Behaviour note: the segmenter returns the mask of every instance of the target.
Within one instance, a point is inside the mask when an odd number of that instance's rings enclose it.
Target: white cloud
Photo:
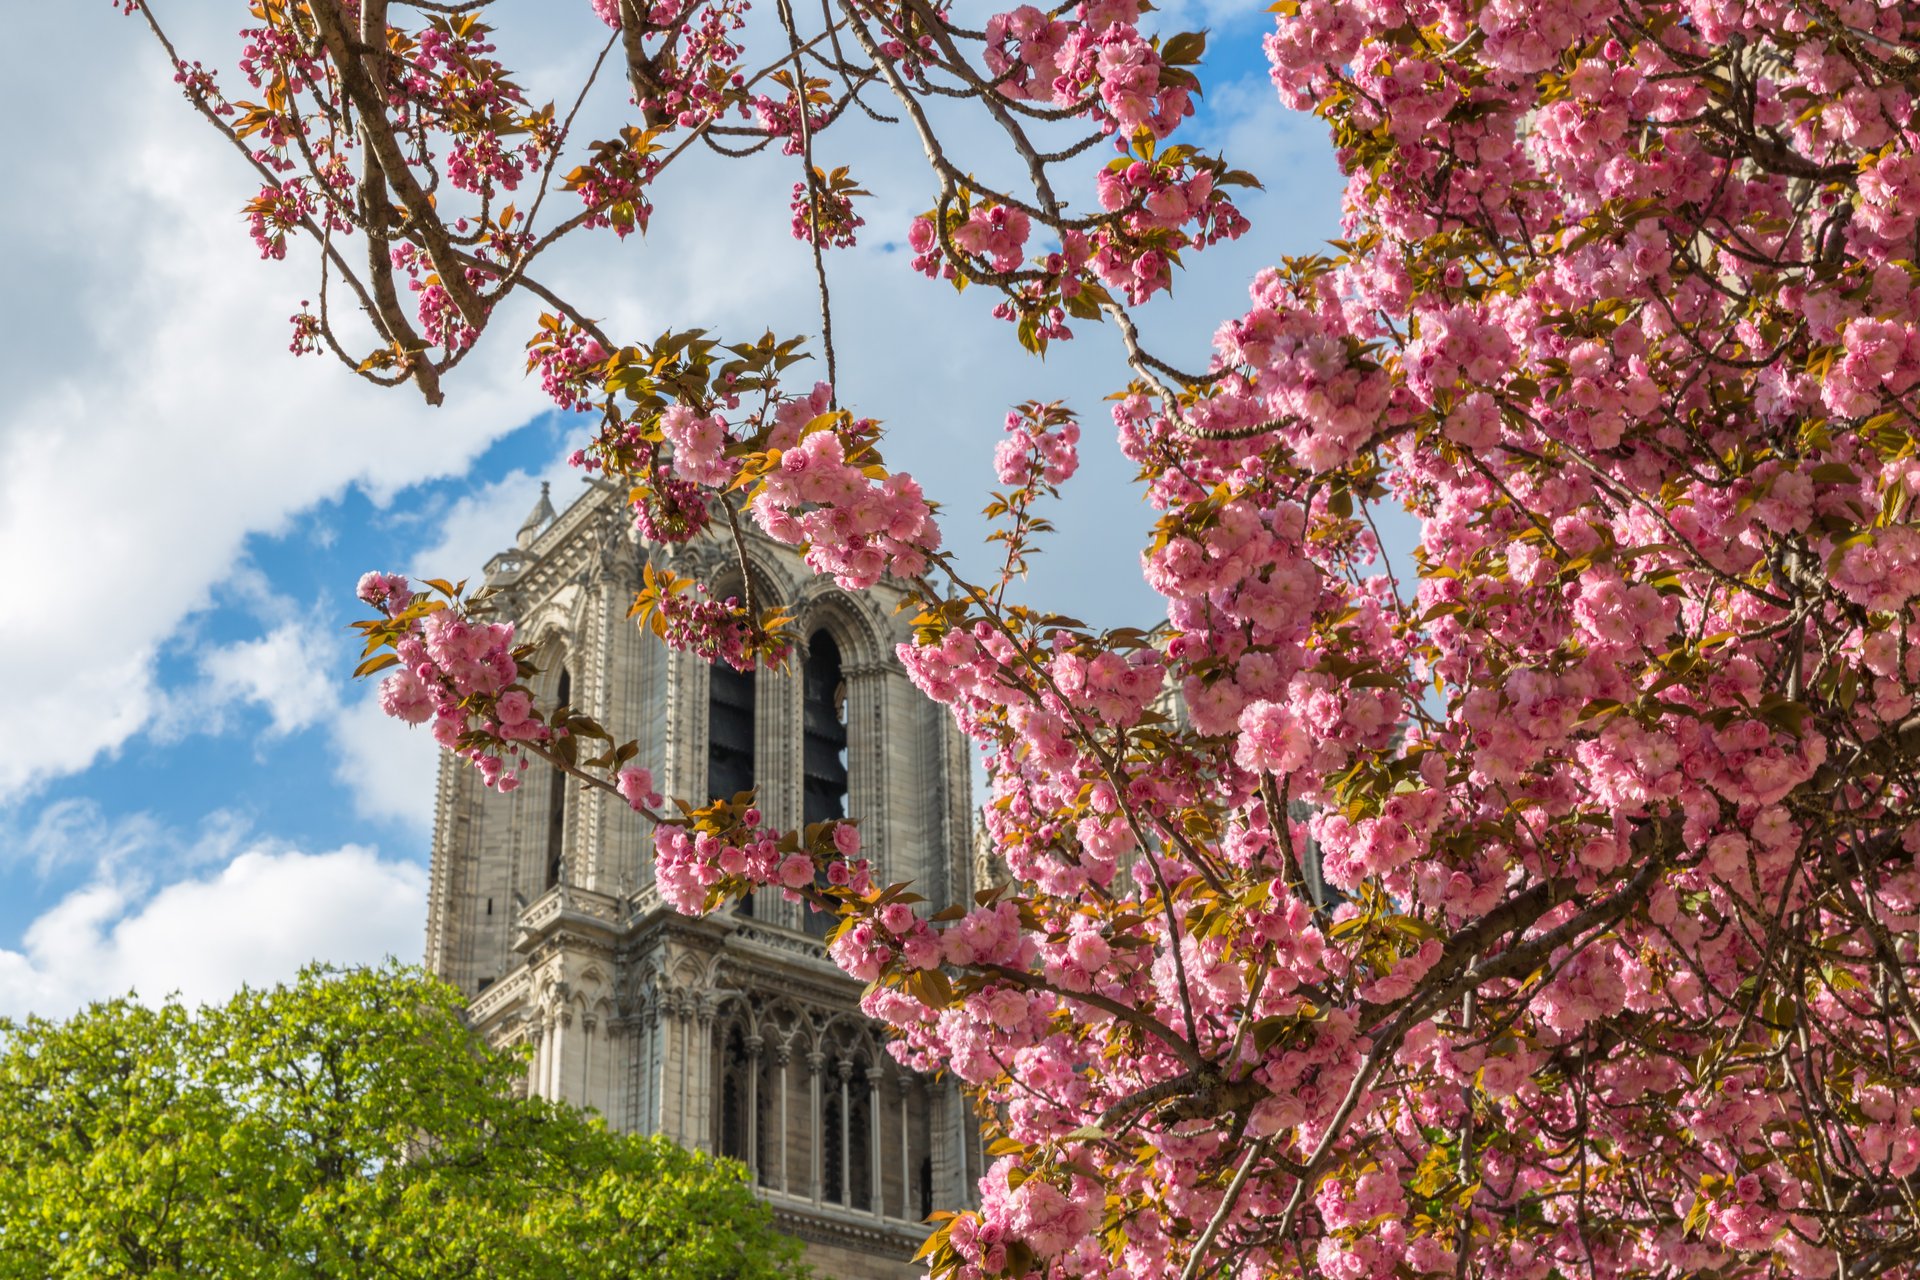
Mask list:
[[[550,500],[556,511],[564,511],[584,491],[580,472],[567,465],[564,451],[535,472],[517,470],[458,499],[434,519],[435,543],[416,552],[407,571],[417,578],[468,579],[470,589],[478,587],[486,561],[496,554],[512,547],[520,524],[538,503],[542,481],[551,485]]]
[[[217,593],[219,605],[235,605],[261,627],[258,635],[217,643],[207,638],[213,611],[188,616],[164,647],[194,656],[197,679],[156,692],[156,708],[145,729],[155,742],[176,743],[194,734],[217,735],[229,730],[235,709],[251,707],[266,712],[266,737],[282,738],[331,718],[340,708],[340,695],[334,678],[347,670],[348,652],[338,630],[330,625],[323,603],[303,612],[290,599],[275,592],[269,579],[253,564],[242,562],[226,574]]]
[[[144,999],[155,1000],[177,991],[190,1003],[218,999],[246,984],[267,984],[287,979],[308,961],[372,964],[390,955],[417,959],[423,926],[427,873],[416,864],[383,860],[373,850],[351,845],[318,855],[261,847],[242,852],[211,874],[179,879],[150,892],[139,879],[110,872],[66,896],[27,927],[19,950],[0,949],[0,1016],[63,1016],[88,1001],[137,990]]]
[[[201,668],[216,699],[258,704],[269,712],[273,734],[282,735],[306,728],[334,712],[338,699],[329,674],[338,664],[338,650],[310,620],[286,622],[260,637],[213,648],[202,657]]]
[[[110,821],[93,801],[80,798],[64,798],[45,806],[30,829],[0,834],[0,865],[31,868],[40,878],[83,859],[104,867],[116,867],[166,840],[165,832],[150,814],[136,814]]]
[[[146,811],[110,816],[95,799],[69,796],[45,805],[26,828],[0,814],[0,873],[28,869],[43,879],[74,867],[89,866],[96,876],[119,879],[161,873],[176,875],[213,865],[224,865],[245,847],[260,845],[249,818],[236,810],[217,809],[199,818],[190,831],[181,829]]]
[[[331,730],[336,757],[335,778],[353,795],[355,812],[364,817],[399,822],[424,838],[433,822],[440,752],[425,726],[411,726],[383,714],[375,698],[376,685],[370,685],[361,699],[344,708],[332,721]]]

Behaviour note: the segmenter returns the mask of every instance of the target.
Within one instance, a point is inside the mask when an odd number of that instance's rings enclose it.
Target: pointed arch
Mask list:
[[[885,617],[870,601],[853,595],[821,579],[800,594],[795,610],[797,631],[809,637],[824,630],[834,638],[847,667],[862,668],[886,662],[892,657],[892,630]]]

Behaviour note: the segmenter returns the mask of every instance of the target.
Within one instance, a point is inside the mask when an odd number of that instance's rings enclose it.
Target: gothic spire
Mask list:
[[[550,483],[542,481],[539,500],[522,524],[516,538],[517,545],[523,550],[529,549],[539,534],[556,516],[556,512],[550,500]]]

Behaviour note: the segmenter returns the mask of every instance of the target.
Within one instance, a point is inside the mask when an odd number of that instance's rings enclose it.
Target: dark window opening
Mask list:
[[[569,790],[566,774],[557,767],[552,769],[547,840],[547,866],[545,887],[551,889],[560,884],[564,873],[564,838]],[[557,705],[564,707],[570,705],[571,693],[570,672],[562,667],[557,686]]]
[[[753,671],[742,673],[723,662],[710,665],[709,714],[708,789],[709,798],[730,800],[738,793],[751,790],[755,784],[755,746],[756,692]],[[751,893],[740,899],[735,909],[742,916],[754,915]]]
[[[741,1103],[738,1080],[730,1071],[723,1080],[721,1106],[721,1155],[744,1162],[746,1150],[743,1109]]]
[[[871,1085],[867,1080],[865,1067],[857,1062],[849,1086],[849,1180],[851,1184],[851,1203],[853,1208],[869,1212],[872,1208],[872,1186],[870,1121],[872,1116]]]
[[[753,672],[741,673],[722,662],[710,666],[709,711],[709,740],[707,781],[709,798],[729,800],[738,793],[750,790],[754,787],[756,695]]]
[[[741,1029],[736,1025],[729,1029],[723,1046],[720,1091],[718,1149],[720,1154],[754,1166],[762,1165],[759,1149],[752,1152],[754,1158],[750,1160],[750,1146],[764,1149],[764,1125],[756,1127],[750,1144],[747,1106],[749,1075],[757,1066],[747,1053]]]
[[[759,1084],[757,1092],[757,1178],[760,1185],[772,1186],[774,1181],[773,1173],[769,1166],[768,1151],[778,1149],[779,1138],[774,1131],[778,1091],[785,1089],[785,1072],[769,1056],[764,1054],[755,1068],[759,1074]]]
[[[736,1072],[729,1068],[723,1081],[721,1103],[721,1132],[720,1148],[721,1155],[744,1162],[746,1158],[745,1120],[739,1078]]]
[[[830,633],[821,629],[810,638],[803,676],[803,822],[808,824],[845,818],[848,792],[846,701],[847,695],[840,652]],[[806,932],[817,937],[826,937],[836,920],[830,914],[808,910],[803,919]]]
[[[844,1190],[842,1174],[841,1114],[840,1095],[837,1082],[830,1079],[823,1107],[822,1125],[824,1141],[822,1145],[822,1195],[825,1200],[835,1203],[844,1203]]]
[[[930,1218],[933,1212],[933,1177],[931,1156],[922,1157],[918,1171],[919,1199],[921,1211],[920,1216],[922,1221]]]
[[[804,673],[804,822],[811,823],[846,817],[848,732],[845,720],[846,692],[839,649],[829,633],[820,630],[811,638]]]

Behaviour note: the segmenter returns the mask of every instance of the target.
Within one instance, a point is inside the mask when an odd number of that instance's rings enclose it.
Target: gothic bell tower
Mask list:
[[[650,824],[615,799],[535,762],[512,794],[491,793],[465,763],[443,754],[438,784],[426,964],[469,997],[472,1021],[493,1044],[530,1043],[529,1092],[598,1110],[616,1130],[667,1134],[689,1147],[740,1159],[784,1230],[805,1240],[816,1271],[841,1280],[909,1275],[927,1212],[969,1204],[984,1161],[970,1113],[953,1084],[905,1070],[883,1050],[878,1027],[856,1009],[861,987],[826,959],[824,918],[765,889],[732,910],[698,921],[675,913],[653,886]],[[849,594],[810,574],[791,549],[751,533],[744,558],[757,601],[784,606],[801,642],[787,671],[743,674],[664,647],[625,616],[647,562],[708,582],[720,596],[739,592],[742,556],[720,535],[668,547],[639,540],[618,494],[597,486],[557,515],[544,486],[512,549],[492,558],[485,574],[495,608],[536,651],[542,705],[565,702],[639,745],[663,793],[698,800],[756,787],[760,807],[778,827],[855,814],[879,883],[912,879],[932,902],[965,901],[973,889],[967,750],[948,715],[913,688],[896,657],[898,591]]]

